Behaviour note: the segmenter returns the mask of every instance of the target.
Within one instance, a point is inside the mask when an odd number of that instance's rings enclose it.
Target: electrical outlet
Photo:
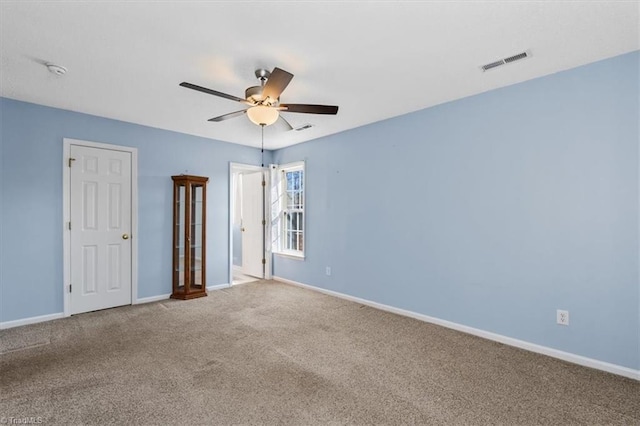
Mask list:
[[[331,276],[331,268],[332,267],[328,266],[326,268],[326,274],[327,276]]]
[[[569,312],[566,310],[557,310],[557,324],[562,325],[568,326],[569,324]]]

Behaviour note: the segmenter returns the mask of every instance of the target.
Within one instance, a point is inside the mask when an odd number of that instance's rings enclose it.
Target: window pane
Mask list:
[[[300,170],[297,171],[285,172],[286,180],[286,188],[289,192],[289,190],[303,190],[303,172]]]
[[[299,171],[298,173],[297,171],[292,173],[293,179],[293,189],[295,190],[299,189],[299,180],[300,182],[299,175]]]
[[[297,250],[303,251],[303,234],[302,232],[298,232],[296,233],[297,241]]]
[[[290,221],[289,222],[289,230],[291,231],[295,231],[296,229],[297,220],[297,216],[295,212],[293,212],[289,214]]]
[[[293,176],[293,172],[288,172],[285,174],[286,178],[286,187],[287,191],[290,191],[294,189]]]
[[[289,247],[287,247],[291,250],[296,250],[296,246],[294,244],[295,242],[293,236],[293,232],[289,231],[288,232],[288,237]]]
[[[293,191],[287,191],[286,196],[286,206],[288,209],[292,209],[295,208],[295,192]]]

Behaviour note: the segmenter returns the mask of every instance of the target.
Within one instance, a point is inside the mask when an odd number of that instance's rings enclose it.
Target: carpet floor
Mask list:
[[[53,321],[0,331],[0,416],[6,420],[31,418],[44,424],[280,424],[303,425],[325,424],[526,425],[640,425],[640,382],[572,364],[297,287],[270,281],[262,281],[211,292],[208,297],[189,301],[170,300],[89,313]]]

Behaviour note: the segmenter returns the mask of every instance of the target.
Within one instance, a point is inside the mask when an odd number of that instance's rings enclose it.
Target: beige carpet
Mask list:
[[[187,301],[168,300],[156,303],[112,309],[29,326],[1,331],[0,396],[0,418],[40,417],[44,424],[128,424],[151,425],[178,424],[437,424],[571,425],[640,424],[640,382],[596,371],[299,288],[272,282],[258,282],[209,293],[209,297]]]

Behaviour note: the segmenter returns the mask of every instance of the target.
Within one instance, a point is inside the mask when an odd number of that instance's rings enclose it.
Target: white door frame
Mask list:
[[[264,247],[266,263],[265,264],[265,279],[271,279],[271,273],[272,255],[270,240],[271,242],[270,209],[270,177],[269,168],[239,163],[229,162],[229,200],[228,211],[229,221],[228,225],[229,239],[229,251],[228,255],[229,261],[228,273],[229,281],[229,286],[233,285],[233,202],[235,195],[233,185],[233,174],[237,172],[249,171],[254,172],[262,171],[266,182],[265,191],[264,207],[266,224],[265,229],[265,247]]]
[[[63,221],[62,225],[63,233],[63,295],[64,317],[71,316],[71,295],[69,291],[71,268],[71,252],[69,224],[70,220],[70,202],[71,198],[70,189],[70,169],[69,165],[70,151],[72,145],[126,152],[131,153],[131,249],[131,296],[132,304],[138,304],[138,233],[138,180],[137,157],[137,148],[65,138],[63,138]]]

